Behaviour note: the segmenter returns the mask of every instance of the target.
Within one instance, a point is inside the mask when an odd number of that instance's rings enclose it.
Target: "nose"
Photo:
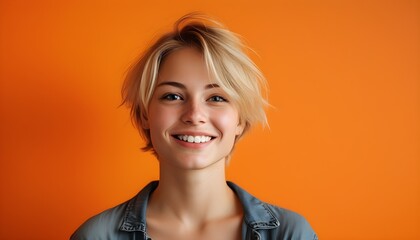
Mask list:
[[[199,102],[201,101],[194,100],[190,100],[185,104],[185,108],[182,117],[182,121],[187,124],[192,125],[198,125],[206,123],[208,115],[207,111],[205,109],[204,103]]]

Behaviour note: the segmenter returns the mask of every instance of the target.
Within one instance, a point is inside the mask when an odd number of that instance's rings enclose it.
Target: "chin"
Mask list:
[[[225,158],[223,158],[216,160],[212,160],[207,157],[196,157],[189,156],[185,157],[176,159],[178,160],[172,159],[172,164],[169,165],[171,165],[181,169],[188,170],[203,170],[209,168],[210,168],[221,165],[225,165]]]

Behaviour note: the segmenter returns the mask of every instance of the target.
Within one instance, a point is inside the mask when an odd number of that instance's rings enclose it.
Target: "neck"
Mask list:
[[[190,225],[196,225],[237,214],[240,209],[240,204],[232,190],[227,186],[225,178],[225,165],[223,160],[219,163],[214,165],[209,168],[197,170],[174,169],[166,166],[160,166],[160,181],[158,186],[151,197],[148,210],[154,214],[170,217],[183,224]]]

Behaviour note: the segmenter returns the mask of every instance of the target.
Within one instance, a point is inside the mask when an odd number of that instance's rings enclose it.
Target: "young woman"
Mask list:
[[[137,196],[130,200],[89,219],[72,235],[71,239],[116,239],[191,240],[204,239],[221,240],[260,239],[317,239],[317,236],[304,218],[293,212],[262,202],[231,182],[225,180],[225,168],[236,142],[257,122],[266,123],[264,109],[265,101],[261,94],[261,86],[266,82],[259,70],[244,52],[244,46],[236,35],[212,20],[188,14],[176,23],[174,31],[163,36],[145,52],[129,73],[122,89],[124,102],[130,107],[133,121],[146,141],[145,150],[152,150],[159,162],[160,179],[147,185]]]

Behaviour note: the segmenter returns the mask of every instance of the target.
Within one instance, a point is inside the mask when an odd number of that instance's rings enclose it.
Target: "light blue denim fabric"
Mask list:
[[[242,227],[242,240],[317,240],[318,237],[309,224],[303,217],[291,211],[268,204],[261,201],[254,197],[238,186],[231,182],[226,182],[229,186],[236,194],[242,203],[244,212],[244,217]],[[105,211],[89,219],[76,230],[70,238],[72,240],[152,240],[147,234],[146,219],[146,211],[149,195],[158,185],[158,180],[150,183],[145,187],[132,199],[115,207]]]

